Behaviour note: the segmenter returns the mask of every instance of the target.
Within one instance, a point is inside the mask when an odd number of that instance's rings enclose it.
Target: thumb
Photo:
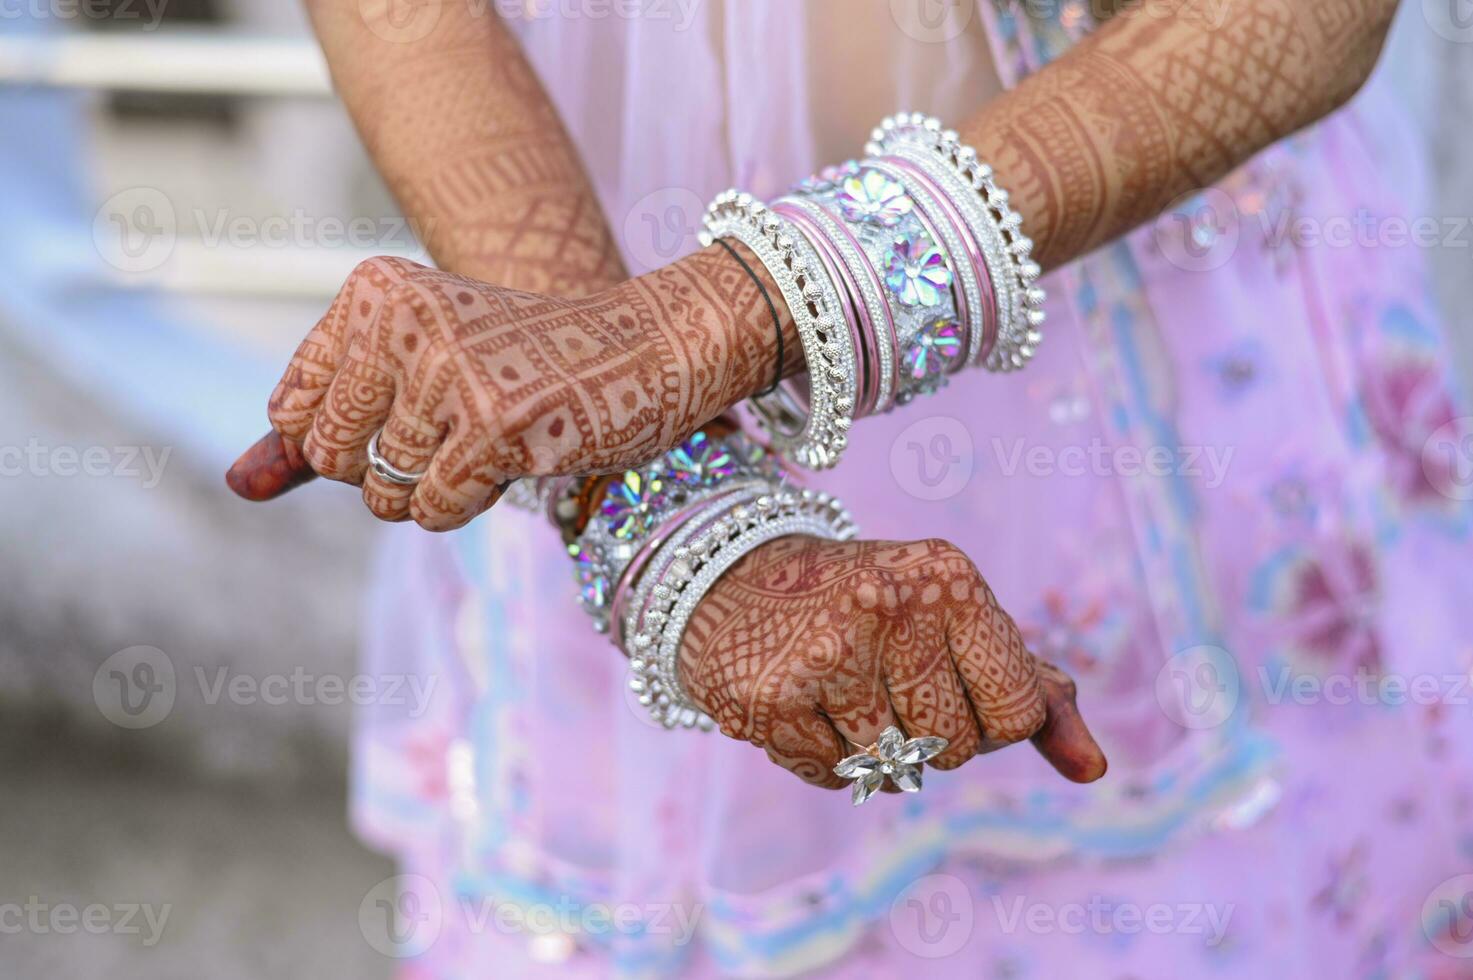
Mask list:
[[[1087,783],[1095,781],[1104,776],[1108,766],[1107,759],[1087,727],[1077,707],[1075,681],[1053,664],[1039,659],[1037,663],[1039,680],[1045,696],[1047,711],[1045,724],[1030,738],[1034,745],[1059,773],[1074,782]]]
[[[311,480],[316,476],[297,445],[273,431],[260,439],[240,456],[225,475],[226,483],[236,494],[245,499],[258,502],[274,499]]]

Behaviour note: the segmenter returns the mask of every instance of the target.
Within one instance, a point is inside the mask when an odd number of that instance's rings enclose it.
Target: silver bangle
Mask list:
[[[846,323],[833,303],[832,283],[826,287],[822,270],[811,265],[802,236],[786,222],[748,194],[730,190],[718,195],[706,212],[701,240],[707,246],[719,238],[734,238],[746,245],[757,257],[777,283],[799,333],[808,373],[807,409],[799,406],[785,384],[772,394],[752,399],[755,412],[778,452],[811,469],[823,469],[836,465],[846,445],[855,407],[857,379],[855,361]]]
[[[764,544],[781,537],[799,534],[846,541],[856,532],[851,518],[837,499],[808,491],[779,491],[733,507],[707,529],[684,543],[669,545],[670,558],[649,590],[649,606],[639,618],[638,628],[631,638],[630,686],[657,721],[666,727],[698,727],[708,731],[714,724],[689,697],[678,680],[679,652],[689,618],[714,583],[741,558]]]
[[[893,396],[895,377],[894,353],[897,345],[890,324],[890,310],[885,300],[881,275],[868,255],[862,254],[856,241],[830,212],[807,197],[796,194],[779,199],[800,209],[824,231],[855,279],[860,298],[875,329],[872,339],[879,370],[874,405],[889,405]]]

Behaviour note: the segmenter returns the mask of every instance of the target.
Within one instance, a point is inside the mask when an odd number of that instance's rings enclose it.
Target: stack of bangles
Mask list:
[[[845,447],[853,420],[885,412],[938,389],[963,366],[983,365],[996,372],[1024,367],[1042,339],[1044,291],[1034,284],[1042,269],[1031,259],[1032,244],[989,167],[934,118],[905,113],[884,120],[865,149],[866,158],[826,169],[768,205],[732,189],[717,196],[706,212],[704,242],[735,238],[756,255],[776,282],[798,327],[807,373],[752,403],[777,452],[815,470],[835,465]]]
[[[564,481],[537,481],[547,491],[543,504],[572,539],[568,546],[579,588],[579,601],[600,631],[607,631],[629,658],[630,686],[657,722],[665,726],[710,729],[713,723],[684,692],[677,676],[679,650],[689,618],[712,584],[737,561],[769,541],[795,534],[847,541],[856,529],[840,502],[826,494],[791,487],[775,459],[737,429],[719,423],[699,432],[649,465],[596,482],[591,501]],[[576,514],[587,514],[580,527],[566,520]]]
[[[1031,258],[1032,245],[988,165],[934,118],[904,113],[884,120],[865,148],[866,158],[826,169],[768,205],[734,190],[719,194],[706,213],[703,244],[734,238],[755,255],[776,283],[799,332],[807,371],[751,401],[776,453],[813,470],[831,467],[841,458],[853,420],[885,412],[940,389],[954,372],[976,364],[1001,373],[1025,367],[1042,338],[1044,291],[1034,284],[1042,271]],[[762,544],[790,534],[845,540],[857,530],[837,499],[791,486],[780,460],[727,423],[718,421],[647,466],[609,478],[545,477],[512,484],[505,498],[514,505],[541,512],[565,532],[584,609],[629,657],[631,689],[665,727],[713,727],[682,689],[677,674],[680,645],[689,616],[720,575]]]

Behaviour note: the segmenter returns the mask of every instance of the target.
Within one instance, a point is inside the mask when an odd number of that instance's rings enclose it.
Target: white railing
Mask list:
[[[27,36],[0,35],[0,85],[111,91],[206,94],[245,97],[319,98],[331,95],[330,77],[318,46],[308,38],[253,36],[222,29],[162,29],[144,33],[112,34],[65,33]],[[357,261],[375,254],[399,254],[425,261],[423,253],[387,246],[373,252],[350,248],[314,249],[288,246],[266,249],[211,245],[182,237],[167,263],[150,273],[107,275],[115,286],[192,294],[303,297],[331,296]]]
[[[90,89],[219,94],[250,96],[323,96],[331,93],[326,65],[317,45],[306,39],[247,36],[220,30],[163,30],[133,34],[97,34],[71,33],[37,36],[0,35],[0,83]]]

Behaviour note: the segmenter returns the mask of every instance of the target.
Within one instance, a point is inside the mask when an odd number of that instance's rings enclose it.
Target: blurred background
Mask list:
[[[8,930],[0,919],[0,977],[388,977],[392,966],[359,931],[359,904],[394,868],[353,841],[344,821],[351,697],[319,682],[354,678],[358,603],[378,528],[339,487],[315,485],[267,508],[244,506],[224,489],[222,471],[265,427],[264,402],[284,362],[356,262],[375,253],[426,258],[374,175],[330,89],[297,0],[0,0],[0,543],[0,907],[106,907],[113,924],[132,906],[136,928]],[[1429,29],[1423,0],[1408,0],[1387,61],[1433,148],[1436,215],[1472,218],[1473,38]],[[1466,377],[1473,382],[1473,227],[1427,251]],[[147,703],[119,699],[119,677],[170,693]],[[310,692],[281,698],[276,684]]]

